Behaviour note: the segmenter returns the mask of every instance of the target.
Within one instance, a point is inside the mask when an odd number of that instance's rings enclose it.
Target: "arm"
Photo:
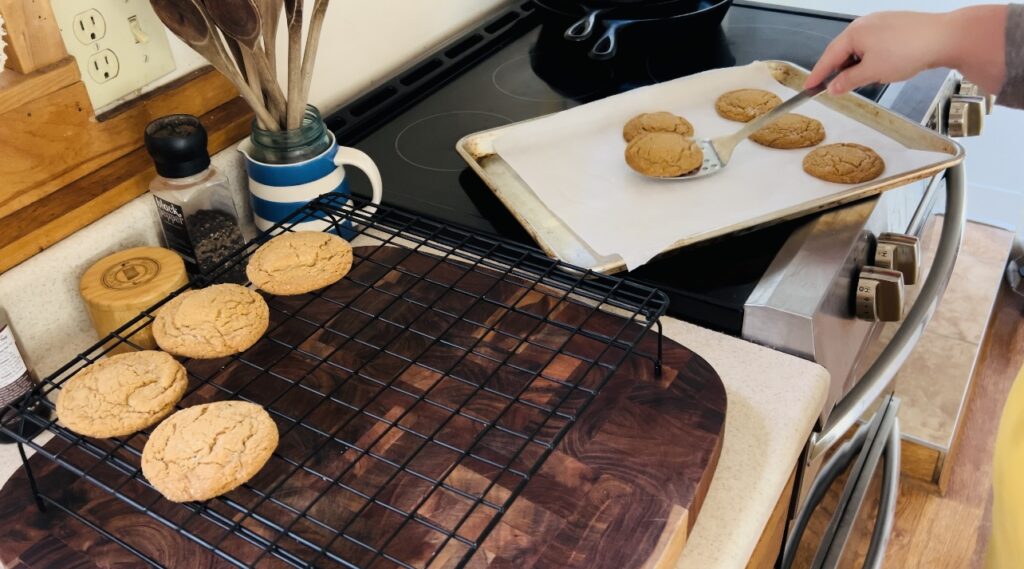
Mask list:
[[[1024,5],[1011,5],[1007,15],[1005,39],[1006,43],[1005,58],[1005,79],[998,94],[997,101],[1003,105],[1018,108],[1024,108]],[[989,91],[995,93],[998,91]]]
[[[1024,105],[1024,6],[987,5],[967,8],[947,13],[881,12],[858,19],[830,44],[808,78],[807,86],[816,85],[851,54],[859,57],[862,62],[842,73],[830,86],[830,93],[839,94],[869,83],[903,81],[924,70],[937,67],[951,67],[957,69],[988,92],[996,93],[1005,87],[1001,102],[1013,105]]]

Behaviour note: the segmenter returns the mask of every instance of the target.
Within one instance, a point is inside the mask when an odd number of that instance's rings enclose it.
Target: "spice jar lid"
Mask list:
[[[153,160],[158,174],[166,178],[182,178],[198,174],[210,166],[210,158],[207,146],[207,133],[197,117],[185,114],[178,114],[158,118],[146,126],[144,138],[147,150]]]
[[[110,311],[136,310],[141,311],[153,305],[188,282],[184,262],[175,252],[157,247],[141,247],[124,250],[105,257],[93,264],[83,275],[80,281],[80,291],[83,298],[91,308]]]

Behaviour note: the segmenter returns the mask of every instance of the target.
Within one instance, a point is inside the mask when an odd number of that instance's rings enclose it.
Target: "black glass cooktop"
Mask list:
[[[556,112],[624,91],[710,69],[770,59],[786,60],[809,69],[829,42],[850,22],[844,18],[734,3],[721,27],[685,37],[674,34],[621,36],[619,56],[607,63],[588,59],[585,47],[563,39],[566,22],[527,2],[510,8],[507,12],[403,72],[362,99],[329,116],[328,123],[342,144],[353,145],[368,153],[380,167],[385,183],[384,202],[523,242],[531,242],[526,232],[455,151],[457,141],[468,134]],[[671,295],[673,315],[739,335],[743,304],[799,220],[711,244],[687,248],[680,254],[650,264],[633,273],[634,277],[654,283]],[[365,194],[366,183],[355,175],[353,190]],[[861,94],[877,99],[883,90],[875,87]]]

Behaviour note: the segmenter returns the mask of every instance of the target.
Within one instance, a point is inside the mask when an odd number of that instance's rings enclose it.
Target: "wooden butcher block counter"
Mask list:
[[[357,262],[350,276],[316,298],[268,299],[273,313],[269,336],[236,360],[188,363],[191,385],[182,407],[217,399],[246,398],[266,406],[277,421],[282,440],[275,456],[249,484],[207,504],[175,505],[154,493],[136,468],[145,432],[121,442],[89,441],[124,461],[120,470],[100,463],[60,436],[47,443],[45,451],[77,465],[77,474],[37,455],[31,459],[38,485],[55,500],[44,514],[37,510],[23,468],[0,491],[0,562],[9,567],[44,568],[135,566],[141,559],[87,527],[99,525],[155,563],[171,567],[229,567],[228,556],[248,567],[345,567],[340,558],[359,567],[547,567],[611,568],[673,567],[685,547],[715,475],[726,424],[726,389],[714,368],[688,348],[665,339],[662,374],[654,372],[657,336],[649,331],[608,380],[594,379],[584,362],[614,357],[580,335],[565,337],[553,321],[574,322],[611,337],[626,323],[606,313],[587,320],[533,286],[488,286],[488,275],[445,266],[437,269],[426,255],[357,249],[357,258],[373,255],[374,264]],[[396,291],[405,273],[429,273],[433,283],[459,283],[465,289],[490,291],[470,309],[456,309],[458,294],[407,304],[365,294],[364,282],[384,282],[393,274]],[[404,334],[419,327],[427,337],[443,329],[460,329],[438,350]],[[386,314],[386,323],[365,336],[357,327],[365,313]],[[569,423],[530,416],[545,405],[557,406]],[[404,301],[428,290],[414,287],[396,296]],[[495,420],[503,429],[480,432],[483,420]],[[69,505],[86,523],[60,512],[57,504]],[[594,397],[579,396],[587,385],[601,387]],[[567,428],[550,453],[543,445]],[[422,306],[448,305],[444,313],[432,314]],[[473,355],[487,356],[472,365],[462,365]],[[537,387],[542,375],[556,384]],[[559,386],[569,386],[569,395],[557,396]],[[528,443],[510,435],[528,433]],[[387,350],[365,350],[376,342]],[[485,361],[515,362],[490,367]],[[529,314],[548,315],[541,322]]]

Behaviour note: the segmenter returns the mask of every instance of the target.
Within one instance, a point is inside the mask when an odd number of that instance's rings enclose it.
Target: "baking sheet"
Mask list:
[[[713,103],[721,93],[737,88],[759,88],[774,92],[784,99],[797,93],[774,78],[767,62],[757,62],[746,66],[714,70],[629,92],[543,118],[503,128],[493,142],[494,150],[550,211],[600,257],[621,257],[627,268],[636,268],[679,241],[694,242],[705,236],[721,235],[724,229],[757,226],[824,200],[840,201],[857,187],[820,181],[802,172],[802,161],[808,150],[774,150],[747,141],[739,146],[725,172],[697,181],[664,181],[645,178],[628,169],[623,158],[622,126],[638,113],[665,110],[682,115],[693,123],[698,137],[713,137],[734,132],[740,124],[717,117]],[[885,134],[813,100],[796,111],[822,121],[827,131],[825,143],[854,142],[873,147],[887,162],[882,178],[948,161],[948,153],[911,149]]]

